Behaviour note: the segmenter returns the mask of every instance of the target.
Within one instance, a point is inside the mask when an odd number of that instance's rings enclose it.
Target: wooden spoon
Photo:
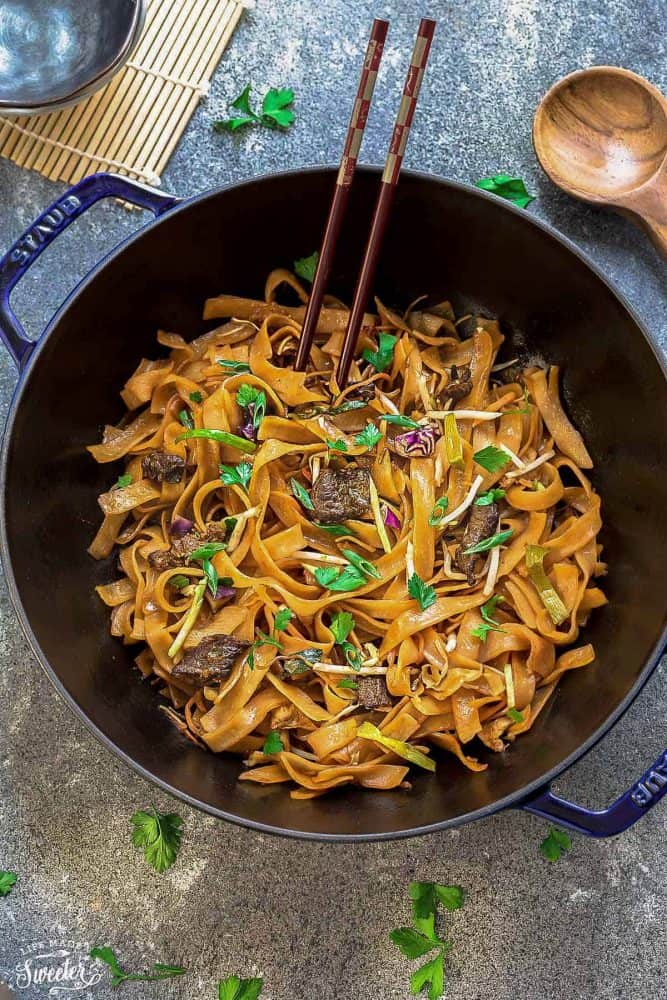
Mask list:
[[[633,72],[615,67],[599,66],[569,74],[554,85],[545,95],[537,108],[533,125],[533,140],[540,163],[552,181],[568,193],[580,199],[618,211],[643,227],[663,256],[667,259],[667,100],[655,87]]]

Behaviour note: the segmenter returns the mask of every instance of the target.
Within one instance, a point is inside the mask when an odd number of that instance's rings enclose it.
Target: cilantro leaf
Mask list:
[[[496,606],[504,600],[503,596],[497,595],[490,598],[480,609],[481,615],[484,621],[471,630],[471,635],[485,642],[490,631],[506,632],[492,616],[495,610]]]
[[[527,387],[524,386],[522,398],[523,406],[516,408],[508,409],[502,412],[509,414],[528,414],[531,409]]]
[[[283,742],[278,732],[274,730],[271,730],[265,740],[262,751],[266,756],[281,752],[284,748]]]
[[[344,440],[340,439],[334,441],[327,438],[326,441],[327,447],[331,450],[342,452],[347,452],[348,448],[346,443]]]
[[[409,959],[416,959],[428,953],[438,946],[438,940],[427,936],[419,931],[408,927],[401,927],[390,932],[389,936],[391,940],[399,949],[404,956]]]
[[[257,1000],[261,992],[264,981],[260,978],[241,979],[237,976],[231,976],[218,983],[218,1000]]]
[[[547,860],[552,862],[560,859],[563,852],[568,850],[572,847],[571,839],[566,832],[555,827],[552,827],[547,837],[543,840],[539,846],[540,852]]]
[[[417,573],[413,573],[408,582],[408,593],[419,603],[421,610],[425,610],[434,604],[437,600],[437,596],[434,588],[423,581]]]
[[[91,948],[90,954],[91,958],[100,960],[109,966],[111,973],[111,986],[115,988],[125,981],[158,981],[186,974],[186,970],[179,966],[168,965],[161,963],[154,963],[152,972],[142,973],[128,973],[123,970],[112,948],[108,946]]]
[[[191,413],[189,409],[182,409],[178,415],[180,423],[188,430],[194,430],[194,420]]]
[[[513,707],[508,708],[506,713],[511,720],[516,723],[521,723],[525,720],[522,712]]]
[[[300,502],[305,509],[314,510],[314,505],[308,493],[302,485],[295,479],[291,477],[290,482],[291,490],[296,499]]]
[[[0,870],[0,896],[4,897],[8,895],[17,881],[18,877],[14,872],[4,870]]]
[[[382,433],[373,423],[369,421],[364,429],[355,436],[355,441],[359,446],[364,446],[369,450],[373,448],[382,438]]]
[[[292,610],[287,607],[280,607],[276,613],[274,620],[274,633],[284,631],[287,626],[294,616]]]
[[[132,834],[132,841],[135,847],[143,848],[145,858],[156,870],[161,873],[167,870],[175,861],[181,845],[182,828],[182,819],[176,814],[162,814],[153,808],[150,812],[144,811],[137,811],[131,818],[131,822],[134,828]]]
[[[303,279],[311,283],[313,282],[319,258],[319,254],[316,250],[310,256],[298,259],[294,261],[293,266],[294,272]]]
[[[337,644],[343,643],[348,637],[355,626],[355,621],[353,616],[350,612],[344,611],[335,613],[330,623],[329,628],[332,633]]]
[[[497,546],[501,545],[509,539],[514,534],[514,530],[510,528],[493,535],[464,550],[464,554],[468,555],[485,552]]]
[[[272,127],[288,128],[295,120],[294,112],[290,108],[294,99],[293,89],[287,88],[271,88],[265,95],[262,106],[262,124]]]
[[[132,484],[132,476],[129,474],[126,474],[119,476],[117,481],[114,488],[122,489],[126,488]]]
[[[200,391],[196,391],[189,394],[189,398],[191,402],[199,404],[203,402],[203,396]]]
[[[473,454],[473,460],[488,472],[493,473],[498,472],[510,462],[510,458],[506,452],[492,445],[490,445]]]
[[[525,208],[536,198],[529,194],[522,179],[512,177],[506,174],[498,174],[487,178],[483,178],[475,182],[477,187],[495,194],[511,202],[519,207]]]
[[[234,467],[222,464],[219,466],[221,475],[220,478],[224,485],[239,485],[246,490],[252,475],[252,465],[248,462],[242,462]]]
[[[357,589],[367,583],[367,578],[356,566],[348,565],[339,572],[338,568],[333,566],[318,567],[314,571],[315,578],[321,586],[332,591],[349,591]]]
[[[402,414],[383,414],[378,418],[382,421],[402,427],[410,429],[415,429],[421,426],[419,422]]]
[[[459,886],[445,886],[435,883],[434,888],[435,894],[439,902],[449,911],[454,911],[461,908],[463,904],[463,889]]]
[[[231,107],[242,112],[245,115],[253,116],[254,114],[250,106],[250,99],[251,86],[249,83],[236,98],[231,103]]]
[[[248,84],[234,100],[229,105],[236,110],[241,112],[241,115],[232,117],[228,119],[215,121],[213,125],[214,130],[218,132],[225,131],[233,131],[240,127],[249,124],[257,123],[261,121],[260,117],[253,112],[250,103],[251,84]]]
[[[442,952],[432,960],[428,962],[412,974],[410,982],[411,992],[415,995],[419,994],[424,988],[428,986],[428,1000],[438,1000],[444,993],[444,955],[445,947]]]
[[[479,495],[473,503],[477,506],[483,506],[490,505],[501,499],[505,496],[505,490],[497,488],[499,489],[492,489]]]
[[[344,689],[358,690],[358,682],[351,678],[344,677],[335,685],[339,688]]]
[[[227,359],[218,359],[217,364],[227,370],[236,374],[241,374],[250,373],[251,369],[247,362]]]
[[[257,429],[261,423],[266,413],[266,395],[264,391],[256,388],[247,384],[243,384],[239,388],[236,395],[236,401],[240,407],[247,410],[251,414],[253,427]]]
[[[444,496],[437,500],[432,510],[428,520],[429,526],[434,527],[439,526],[447,511],[449,503],[448,496]]]
[[[362,352],[363,359],[370,363],[379,372],[385,371],[393,362],[394,348],[398,339],[397,336],[381,331],[378,334],[378,347],[376,351],[367,348]]]

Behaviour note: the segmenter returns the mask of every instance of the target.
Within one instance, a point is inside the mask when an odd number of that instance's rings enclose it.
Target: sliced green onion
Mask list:
[[[452,466],[459,466],[463,464],[463,453],[462,440],[459,432],[455,415],[451,412],[448,412],[444,420],[444,429],[445,449],[448,462]]]
[[[344,548],[341,548],[342,553],[348,560],[354,566],[367,576],[377,579],[381,579],[381,574],[373,564],[352,550]]]
[[[497,533],[464,550],[464,554],[468,555],[480,553],[488,551],[502,544],[510,538],[513,534],[514,530],[510,528],[501,532]]]
[[[207,580],[204,576],[196,586],[194,591],[192,603],[184,618],[180,629],[168,651],[168,656],[173,659],[179,653],[197,618],[202,607],[207,584]]]
[[[188,430],[176,438],[177,441],[194,438],[200,438],[212,440],[224,445],[232,446],[245,453],[253,453],[256,449],[257,445],[253,442],[230,432],[212,429],[201,428],[197,429]]]
[[[377,743],[412,763],[435,773],[436,767],[435,761],[407,742],[385,736],[376,726],[368,722],[364,722],[357,730],[357,736],[363,739],[371,740]]]
[[[568,618],[568,611],[559,595],[551,583],[544,568],[543,561],[548,552],[546,548],[535,545],[527,545],[525,561],[528,574],[554,624],[559,625]]]

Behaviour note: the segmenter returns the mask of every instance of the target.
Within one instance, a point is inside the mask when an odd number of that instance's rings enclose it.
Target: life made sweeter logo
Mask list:
[[[31,991],[24,996],[33,998],[42,995],[58,997],[73,993],[88,995],[83,992],[95,986],[102,980],[104,972],[96,961],[90,958],[90,943],[73,939],[51,938],[35,942],[20,949],[20,955],[8,979],[8,989],[4,995],[0,984],[0,1000],[15,1000],[25,991]]]

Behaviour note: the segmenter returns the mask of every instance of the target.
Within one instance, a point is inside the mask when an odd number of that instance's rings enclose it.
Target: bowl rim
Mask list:
[[[38,102],[26,102],[19,105],[9,100],[0,98],[0,113],[8,117],[31,116],[58,112],[84,100],[105,85],[127,62],[138,44],[145,22],[147,10],[147,0],[131,0],[134,8],[122,46],[116,51],[112,59],[93,76],[75,91],[52,100],[42,100]]]
[[[657,638],[634,683],[602,724],[568,756],[540,777],[498,800],[462,815],[428,824],[379,833],[324,833],[287,828],[243,817],[205,802],[158,777],[124,751],[94,723],[67,690],[41,648],[21,601],[10,555],[6,513],[8,446],[30,373],[47,341],[78,294],[86,289],[104,267],[160,223],[224,192],[241,191],[254,184],[318,173],[335,177],[338,165],[325,164],[307,166],[265,174],[217,186],[181,200],[159,217],[150,220],[104,255],[69,293],[45,327],[19,376],[10,402],[0,448],[0,556],[5,572],[10,599],[22,629],[34,655],[59,695],[99,742],[146,780],[190,806],[215,817],[256,832],[319,842],[365,842],[394,840],[434,833],[480,819],[510,807],[520,808],[523,802],[548,786],[598,743],[632,704],[654,671],[667,645],[667,623]],[[403,175],[431,185],[435,184],[488,201],[497,208],[515,215],[553,239],[593,273],[611,296],[617,300],[642,335],[667,382],[667,360],[660,355],[648,331],[624,295],[616,289],[592,260],[569,239],[544,220],[538,219],[495,195],[467,183],[451,180],[423,171],[404,169]],[[382,166],[371,164],[357,167],[362,172],[381,176]]]

